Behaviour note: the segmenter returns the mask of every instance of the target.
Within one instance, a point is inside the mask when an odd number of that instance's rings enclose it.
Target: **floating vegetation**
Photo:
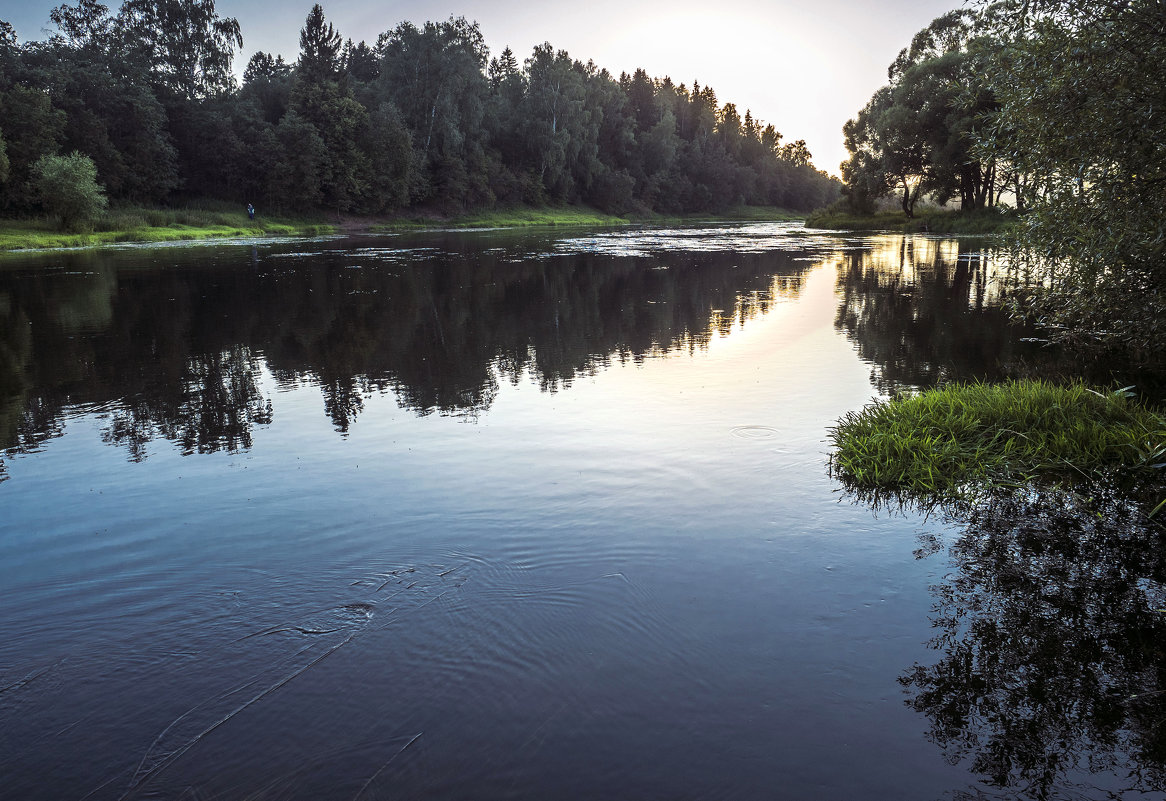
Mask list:
[[[829,431],[832,443],[831,468],[835,475],[860,492],[890,491],[918,497],[965,498],[986,486],[1016,485],[1040,476],[1057,480],[1096,479],[1109,474],[1130,475],[1162,467],[1166,459],[1166,418],[1138,402],[1129,388],[1103,394],[1080,383],[1060,385],[1038,380],[1018,380],[1000,384],[956,383],[918,393],[906,393],[846,415]]]

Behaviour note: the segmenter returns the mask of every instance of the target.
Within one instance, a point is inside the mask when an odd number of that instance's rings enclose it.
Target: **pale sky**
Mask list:
[[[940,14],[962,5],[963,0],[724,0],[705,4],[684,0],[669,4],[639,0],[547,0],[537,3],[526,0],[328,0],[322,3],[326,17],[345,38],[374,42],[378,34],[407,19],[416,23],[457,15],[478,21],[493,55],[510,45],[520,62],[545,40],[579,60],[592,60],[615,75],[641,67],[654,77],[671,76],[676,83],[712,85],[721,103],[731,102],[781,131],[787,141],[805,139],[818,167],[835,174],[846,155],[841,136],[842,123],[854,116],[886,78],[886,68],[915,33]],[[235,64],[238,73],[255,50],[277,53],[294,62],[298,52],[298,34],[312,3],[269,0],[217,0],[216,9],[220,15],[239,19],[245,45]],[[10,3],[5,0],[0,16],[14,25],[21,40],[44,39],[50,9],[61,2],[38,0]],[[119,0],[106,0],[115,9]]]

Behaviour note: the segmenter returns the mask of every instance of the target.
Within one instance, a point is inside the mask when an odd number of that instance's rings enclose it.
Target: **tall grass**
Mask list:
[[[1057,385],[1035,379],[997,384],[955,384],[875,403],[843,417],[828,433],[834,447],[830,464],[836,475],[858,490],[888,490],[943,497],[961,497],[983,484],[1015,484],[1037,477],[1098,478],[1113,472],[1138,472],[1161,466],[1166,459],[1166,417],[1138,403],[1128,390],[1100,393],[1081,384]]]

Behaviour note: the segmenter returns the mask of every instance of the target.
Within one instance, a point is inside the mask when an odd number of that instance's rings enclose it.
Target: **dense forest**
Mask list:
[[[711,211],[746,203],[808,210],[835,199],[839,183],[813,167],[804,141],[785,143],[781,134],[694,81],[692,88],[639,71],[617,76],[544,43],[521,63],[509,47],[491,58],[478,24],[459,17],[418,26],[406,21],[380,34],[372,44],[343,39],[316,4],[302,27],[297,60],[258,51],[248,61],[240,84],[231,66],[244,41],[238,21],[217,15],[214,0],[127,0],[116,14],[94,0],[80,0],[50,12],[55,31],[44,41],[20,42],[11,24],[0,22],[0,214],[11,216],[48,211],[68,220],[70,209],[53,207],[53,182],[91,186],[91,200],[151,205],[205,197],[252,203],[267,209],[383,214],[418,207],[449,211],[503,204],[585,203],[613,213]]]
[[[1017,309],[1040,321],[1048,338],[1087,348],[1117,351],[1160,367],[1166,340],[1166,233],[1163,226],[1166,190],[1166,10],[1160,0],[980,0],[971,7],[949,12],[918,33],[888,68],[888,81],[843,129],[850,158],[843,166],[844,204],[854,212],[870,212],[879,198],[893,195],[908,218],[923,196],[942,202],[958,197],[965,212],[1007,203],[1019,216],[1010,236],[1017,278],[1013,296]]]

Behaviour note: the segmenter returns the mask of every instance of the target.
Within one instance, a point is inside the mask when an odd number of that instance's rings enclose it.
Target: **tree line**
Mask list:
[[[945,201],[958,196],[965,211],[1007,202],[1020,214],[1010,236],[1018,280],[1014,293],[1015,307],[1041,321],[1048,338],[1094,349],[1117,350],[1159,367],[1166,344],[1166,238],[1163,227],[1166,190],[1166,13],[1160,0],[981,0],[972,7],[945,14],[919,33],[890,66],[887,82],[843,129],[850,157],[842,167],[845,203],[857,211],[871,210],[878,198],[894,193],[908,218],[920,196]]]
[[[617,76],[543,43],[521,63],[509,47],[491,58],[478,24],[459,17],[416,25],[405,21],[369,42],[344,39],[316,4],[306,17],[295,62],[261,51],[250,57],[239,83],[232,71],[233,58],[244,42],[238,21],[217,15],[214,0],[126,0],[116,14],[95,0],[80,0],[50,12],[55,31],[45,40],[20,43],[11,25],[0,21],[0,214],[28,214],[45,208],[38,160],[71,153],[93,162],[96,181],[113,202],[160,204],[184,198],[220,198],[288,211],[317,209],[380,215],[414,207],[453,210],[502,204],[586,203],[610,212],[696,212],[752,203],[810,210],[835,199],[839,183],[813,167],[804,140],[786,143],[778,130],[719,100],[711,87],[652,78],[643,70]]]

